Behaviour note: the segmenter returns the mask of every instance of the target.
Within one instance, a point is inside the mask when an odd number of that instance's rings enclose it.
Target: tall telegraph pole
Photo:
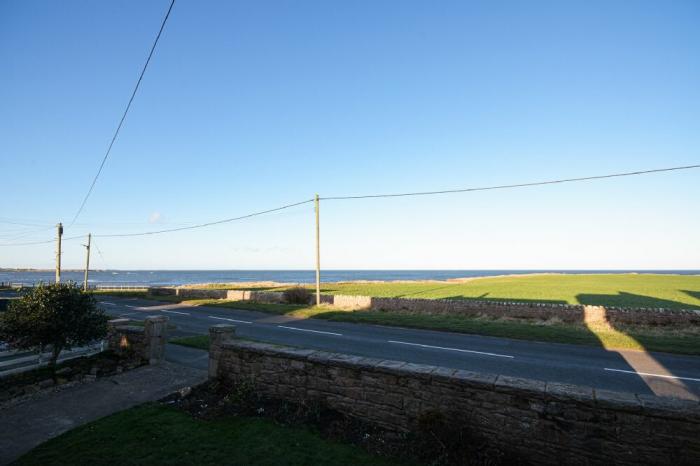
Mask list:
[[[63,227],[61,222],[57,226],[57,240],[56,263],[56,270],[55,279],[56,283],[60,283],[61,277],[61,240],[63,232]]]
[[[86,263],[84,275],[84,291],[88,291],[88,280],[90,261],[91,236],[91,234],[88,234],[87,243],[88,244],[84,245],[86,248]]]
[[[320,237],[319,214],[319,197],[317,193],[315,196],[315,213],[316,235],[316,305],[321,305],[320,290]]]

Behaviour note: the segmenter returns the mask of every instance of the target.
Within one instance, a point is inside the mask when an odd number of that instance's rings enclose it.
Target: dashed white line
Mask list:
[[[332,335],[337,336],[342,336],[342,334],[338,333],[323,331],[322,331],[307,329],[278,325],[277,327],[292,330],[308,332],[315,333]]]
[[[107,302],[101,302],[101,304],[110,306],[114,306],[116,305],[115,303]]]
[[[239,320],[227,318],[212,316],[207,316],[210,318],[214,319],[227,321],[239,323],[252,324],[252,322],[248,321]]]
[[[460,352],[477,354],[497,357],[510,358],[514,358],[514,356],[494,353],[484,352],[472,350],[468,350],[456,348],[444,347],[429,345],[399,341],[389,340],[388,343],[400,344],[425,348]]]
[[[182,315],[189,316],[192,314],[183,312],[168,310],[161,310],[161,312],[177,314]]]
[[[136,308],[140,308],[141,306],[125,305],[125,307],[134,309]]]
[[[604,368],[605,371],[619,372],[624,373],[634,374],[642,376],[656,377],[673,379],[700,382],[700,378],[696,378],[675,376],[649,373],[633,371],[625,370],[610,368]]]

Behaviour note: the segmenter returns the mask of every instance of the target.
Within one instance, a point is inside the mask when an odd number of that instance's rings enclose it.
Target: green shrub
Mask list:
[[[283,293],[285,301],[290,304],[309,304],[311,298],[311,294],[309,290],[303,287],[294,287],[286,290]]]
[[[7,311],[0,315],[0,341],[5,341],[11,348],[26,349],[51,347],[50,367],[54,368],[62,350],[86,344],[106,336],[108,317],[103,310],[97,308],[96,301],[92,295],[84,292],[74,283],[62,284],[40,285],[23,294],[20,298],[12,301],[8,306]]]

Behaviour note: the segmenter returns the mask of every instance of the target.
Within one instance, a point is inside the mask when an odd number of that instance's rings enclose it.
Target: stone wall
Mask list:
[[[463,370],[315,351],[233,339],[234,326],[221,325],[211,328],[210,377],[223,379],[227,383],[248,382],[263,395],[297,402],[313,401],[390,430],[405,432],[413,430],[417,420],[429,413],[440,412],[449,423],[460,426],[466,422],[472,433],[497,448],[517,455],[535,464],[700,464],[700,405],[696,402],[599,390],[585,387],[469,372]]]
[[[544,320],[556,318],[564,322],[606,322],[628,324],[663,325],[675,325],[691,323],[700,323],[700,310],[676,310],[656,308],[625,308],[602,306],[537,303],[486,301],[455,299],[420,299],[363,297],[369,299],[369,304],[366,309],[394,312],[406,312],[432,314],[524,318]]]
[[[177,291],[175,288],[167,287],[149,287],[147,291],[148,294],[154,296],[175,296]]]
[[[123,356],[130,356],[151,364],[155,364],[163,360],[167,341],[167,326],[168,318],[164,316],[150,316],[145,318],[144,327],[133,325],[131,319],[118,319],[110,320],[108,324],[108,349],[112,350]]]

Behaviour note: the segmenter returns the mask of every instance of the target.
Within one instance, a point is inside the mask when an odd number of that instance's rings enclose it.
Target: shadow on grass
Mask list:
[[[695,305],[683,302],[664,299],[619,291],[618,294],[580,294],[576,295],[577,301],[582,304],[587,305],[623,307],[655,308],[676,309],[700,309],[700,305]],[[700,292],[683,291],[693,297],[700,299]]]
[[[696,299],[700,300],[700,291],[683,290],[679,290],[682,292]]]

